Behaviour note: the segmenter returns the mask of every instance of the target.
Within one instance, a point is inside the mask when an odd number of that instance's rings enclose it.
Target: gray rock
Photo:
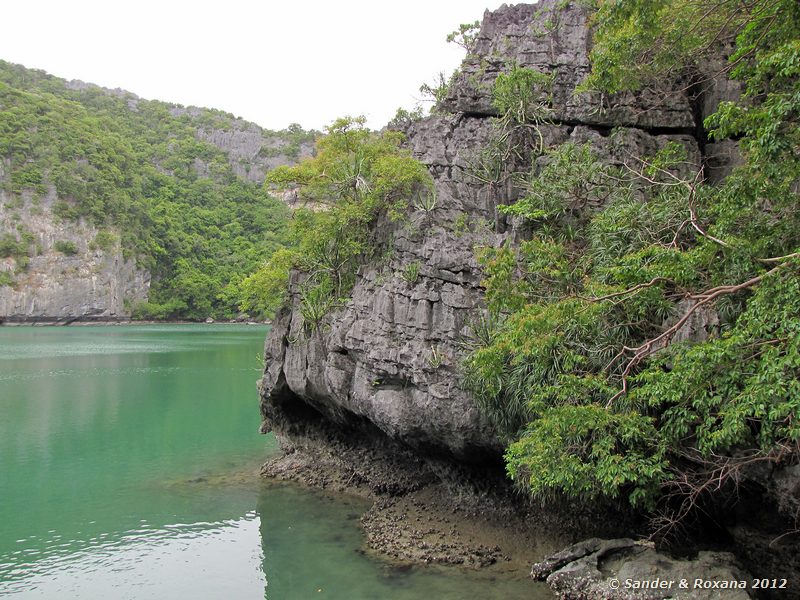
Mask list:
[[[688,599],[711,600],[748,599],[752,577],[740,568],[732,554],[723,552],[701,552],[693,560],[679,560],[658,552],[652,547],[626,539],[603,540],[595,538],[578,543],[532,566],[531,576],[537,579],[545,579],[557,597],[563,600],[639,600]]]
[[[57,222],[48,207],[55,201],[55,192],[52,188],[37,208],[23,196],[20,208],[10,209],[11,200],[4,192],[0,192],[0,235],[7,232],[15,234],[19,225],[34,235],[38,255],[30,258],[28,266],[23,270],[18,269],[16,260],[12,257],[0,259],[0,271],[13,273],[14,285],[0,287],[0,319],[63,319],[86,318],[107,319],[126,318],[130,316],[130,307],[140,301],[146,301],[149,292],[150,273],[137,267],[135,261],[124,257],[119,243],[107,250],[92,248],[91,243],[99,231],[87,222]],[[78,252],[74,255],[68,256],[56,250],[55,245],[58,241],[71,242]]]
[[[267,172],[279,166],[295,164],[299,159],[311,156],[314,144],[306,143],[301,145],[298,156],[290,156],[285,149],[289,142],[276,136],[254,124],[241,120],[235,120],[231,129],[220,129],[198,128],[197,137],[218,147],[227,154],[229,163],[237,176],[258,183],[263,183]]]
[[[660,88],[634,93],[623,93],[608,97],[595,93],[574,94],[575,89],[590,71],[589,52],[591,48],[591,36],[587,21],[589,9],[580,2],[561,3],[556,0],[543,0],[537,4],[504,5],[494,12],[486,12],[476,41],[442,107],[446,111],[471,114],[494,115],[496,111],[492,104],[492,89],[497,76],[514,65],[554,75],[550,118],[555,122],[681,130],[694,130],[695,121],[686,86],[665,84]]]
[[[680,85],[651,94],[616,95],[602,111],[572,92],[588,71],[590,42],[585,7],[570,2],[559,13],[553,0],[534,5],[513,5],[486,13],[479,36],[439,114],[409,125],[406,132],[411,153],[430,168],[437,191],[437,207],[429,214],[409,209],[407,225],[399,226],[384,223],[375,231],[391,258],[382,265],[366,265],[359,271],[350,303],[327,317],[324,324],[312,334],[304,333],[298,307],[298,280],[293,281],[291,306],[274,323],[268,339],[266,371],[262,383],[262,413],[270,424],[285,422],[284,412],[305,404],[317,414],[342,425],[367,422],[392,437],[425,452],[439,452],[467,460],[500,454],[502,446],[472,400],[459,386],[458,365],[463,356],[462,339],[485,311],[480,270],[474,255],[474,246],[496,246],[525,236],[497,207],[514,202],[524,191],[511,173],[530,171],[539,139],[519,137],[516,155],[504,163],[505,174],[492,184],[480,176],[480,155],[498,133],[491,101],[491,83],[511,63],[556,73],[551,122],[540,124],[541,143],[548,148],[568,141],[590,144],[602,161],[619,166],[639,167],[638,157],[651,156],[673,141],[685,147],[689,159],[680,174],[691,175],[704,163],[701,150],[694,136],[694,117],[687,94]],[[402,278],[403,269],[415,262],[419,267],[419,278],[411,284]]]

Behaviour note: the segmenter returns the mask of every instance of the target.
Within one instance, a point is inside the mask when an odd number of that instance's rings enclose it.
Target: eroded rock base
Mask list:
[[[360,518],[365,534],[365,551],[397,564],[429,564],[452,565],[470,569],[482,568],[520,578],[528,576],[531,564],[577,540],[602,530],[618,529],[625,519],[602,517],[586,508],[566,507],[563,513],[541,510],[515,492],[503,475],[501,465],[469,468],[438,458],[425,458],[396,442],[370,433],[351,431],[345,435],[321,422],[313,427],[307,423],[302,436],[277,435],[285,454],[263,465],[263,476],[292,481],[338,493],[353,493],[372,500],[372,507]]]

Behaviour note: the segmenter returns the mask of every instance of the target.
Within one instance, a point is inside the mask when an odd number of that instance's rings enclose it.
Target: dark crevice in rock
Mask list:
[[[701,82],[693,82],[688,89],[688,94],[690,105],[695,123],[694,131],[690,134],[696,139],[701,158],[701,168],[706,171],[708,158],[706,148],[709,141],[707,132],[704,125],[704,106],[706,102],[707,91]]]
[[[396,391],[405,390],[413,384],[408,378],[402,377],[383,377],[385,378],[380,378],[373,381],[373,386],[375,389]]]
[[[461,120],[466,118],[483,119],[497,118],[498,117],[497,113],[474,112],[472,111],[465,111],[463,112],[455,113],[456,117],[454,124],[453,122],[455,128],[460,124]]]
[[[550,119],[543,121],[541,125],[547,125],[566,128],[567,133],[571,133],[575,127],[583,127],[595,131],[603,137],[609,137],[615,129],[629,129],[638,130],[653,136],[670,135],[688,135],[699,139],[706,139],[706,134],[702,126],[702,117],[698,122],[699,127],[644,126],[631,124],[601,124],[579,120]],[[476,112],[447,113],[455,114],[456,118],[453,122],[453,128],[458,127],[462,120],[467,118],[482,119],[498,118],[496,114],[492,114]],[[698,110],[702,109],[702,100],[697,104]]]
[[[615,129],[631,129],[641,131],[653,136],[670,135],[687,135],[695,137],[697,133],[696,128],[678,127],[654,126],[649,127],[625,125],[621,126],[615,125],[603,125],[572,120],[562,121],[555,120],[547,122],[552,125],[567,127],[570,132],[576,127],[580,126],[596,132],[603,137],[609,137]]]

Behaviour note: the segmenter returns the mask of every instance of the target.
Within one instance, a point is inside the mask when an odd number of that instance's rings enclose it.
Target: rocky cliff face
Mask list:
[[[198,123],[197,135],[198,139],[212,144],[227,153],[229,163],[237,176],[259,184],[263,183],[267,172],[279,166],[295,164],[300,159],[311,156],[314,145],[313,132],[300,136],[294,145],[287,137],[292,133],[288,130],[279,134],[263,129],[254,123],[230,117],[223,128],[212,124]],[[209,110],[195,107],[176,107],[171,111],[174,116],[188,115],[198,122],[202,120],[203,116],[209,114]]]
[[[3,115],[3,154],[0,158],[0,320],[59,321],[77,319],[128,319],[134,306],[149,301],[151,276],[140,264],[154,265],[162,280],[154,279],[152,292],[158,296],[159,285],[169,278],[160,264],[139,247],[139,266],[133,256],[131,237],[147,238],[133,223],[155,222],[159,217],[142,220],[148,194],[153,194],[153,188],[135,186],[146,165],[172,178],[177,168],[182,176],[172,182],[187,189],[198,178],[207,178],[221,185],[234,176],[246,181],[250,192],[263,182],[265,173],[278,165],[291,164],[312,152],[315,132],[305,132],[297,124],[279,132],[270,131],[221,111],[148,101],[122,89],[111,90],[77,80],[67,81],[38,71],[0,61],[0,111]],[[114,137],[104,138],[96,127],[113,130],[122,138],[135,138],[135,147],[110,150]],[[105,219],[110,223],[129,223],[123,231],[94,227]],[[230,193],[231,202],[237,203],[240,196],[236,190]],[[136,215],[128,219],[118,218],[127,211]],[[93,146],[72,143],[91,139]],[[102,186],[100,173],[110,175]],[[79,208],[85,204],[94,206],[91,211]],[[187,142],[197,140],[200,151]],[[222,166],[226,160],[232,169],[226,171]],[[118,240],[125,239],[125,254]],[[174,250],[163,253],[174,259]],[[129,191],[133,202],[124,201]]]
[[[365,468],[357,461],[386,451],[394,457],[410,450],[425,463],[441,464],[441,458],[455,458],[456,467],[499,472],[501,443],[459,383],[459,361],[485,306],[481,270],[474,253],[475,246],[495,246],[525,238],[524,224],[505,217],[497,207],[517,200],[522,192],[509,174],[529,172],[539,149],[568,142],[589,143],[600,159],[616,165],[632,164],[674,142],[684,147],[688,159],[684,174],[702,172],[710,180],[722,179],[740,159],[735,141],[708,143],[701,125],[722,100],[736,99],[741,87],[719,75],[722,62],[704,65],[694,79],[664,84],[664,88],[609,97],[573,92],[589,71],[591,40],[586,9],[576,3],[543,0],[540,4],[507,6],[485,14],[475,45],[435,115],[407,126],[408,144],[415,157],[427,165],[435,181],[438,202],[432,210],[410,210],[406,225],[379,224],[376,231],[387,249],[380,260],[360,268],[350,302],[327,317],[322,327],[306,335],[299,309],[301,274],[293,274],[289,306],[278,314],[265,345],[266,368],[259,385],[264,430],[273,429],[287,450],[318,459],[327,453],[348,460],[342,442],[360,444],[361,453],[344,472],[360,473]],[[536,135],[512,140],[516,145],[499,172],[489,173],[481,161],[497,136],[497,116],[491,93],[495,78],[517,65],[553,75],[552,98]],[[797,514],[795,474],[784,479],[775,476],[765,497],[755,493],[741,522],[751,522],[763,515],[753,527],[728,528],[738,555],[757,576],[783,577],[798,570],[795,550],[775,550],[785,526],[772,529],[778,513]],[[709,310],[680,330],[675,339],[703,339],[719,317]],[[768,474],[760,474],[758,486],[769,480]],[[450,485],[437,467],[434,475]],[[776,509],[765,498],[778,498]]]
[[[475,245],[496,246],[523,233],[497,213],[497,206],[515,200],[520,193],[509,176],[488,183],[479,174],[480,152],[489,146],[497,127],[491,89],[497,75],[515,65],[554,75],[548,120],[539,127],[540,139],[521,140],[515,157],[504,165],[505,172],[530,170],[533,145],[555,146],[564,142],[589,143],[604,160],[619,164],[638,156],[652,155],[671,141],[684,146],[693,170],[709,162],[699,124],[720,99],[737,92],[732,86],[714,80],[704,89],[683,83],[667,88],[609,98],[573,92],[589,71],[590,32],[585,9],[576,3],[544,2],[534,5],[505,6],[485,14],[480,33],[438,114],[411,125],[406,132],[414,156],[428,166],[435,180],[437,204],[433,211],[412,213],[406,226],[380,229],[389,249],[383,262],[362,267],[349,304],[329,316],[325,327],[308,337],[303,335],[296,284],[290,306],[278,315],[266,344],[266,369],[261,383],[264,424],[281,432],[301,431],[297,423],[312,416],[346,427],[366,423],[424,453],[438,453],[472,461],[498,456],[501,446],[469,396],[459,388],[458,364],[471,324],[479,320],[483,304],[480,270],[473,253]],[[716,165],[724,170],[729,159],[718,159]]]
[[[112,234],[98,246],[98,229],[84,222],[58,222],[49,210],[57,198],[53,189],[44,198],[34,201],[26,195],[13,199],[4,192],[0,192],[0,239],[16,239],[23,243],[32,256],[8,256],[0,259],[0,294],[0,320],[35,321],[63,321],[75,319],[94,319],[109,320],[129,317],[131,305],[139,301],[146,301],[150,283],[150,273],[137,268],[134,259],[124,257],[117,237]]]

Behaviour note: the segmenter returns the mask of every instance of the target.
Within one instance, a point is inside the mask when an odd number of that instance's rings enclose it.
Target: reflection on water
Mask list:
[[[259,519],[253,512],[239,519],[215,523],[175,524],[156,529],[145,529],[129,532],[116,539],[104,540],[102,534],[85,544],[63,544],[65,553],[35,562],[19,564],[11,573],[4,590],[13,596],[49,598],[135,598],[156,597],[261,598],[266,585],[261,568]],[[24,577],[17,579],[14,575],[23,573]]]
[[[360,500],[327,498],[305,490],[266,483],[257,476],[258,465],[275,447],[274,439],[257,435],[258,416],[255,383],[265,327],[204,325],[163,327],[0,328],[0,595],[16,598],[265,598],[272,600],[396,598],[400,600],[473,597],[505,599],[551,597],[543,587],[522,581],[489,581],[483,576],[420,568],[397,570],[362,555],[358,517],[366,507]]]

